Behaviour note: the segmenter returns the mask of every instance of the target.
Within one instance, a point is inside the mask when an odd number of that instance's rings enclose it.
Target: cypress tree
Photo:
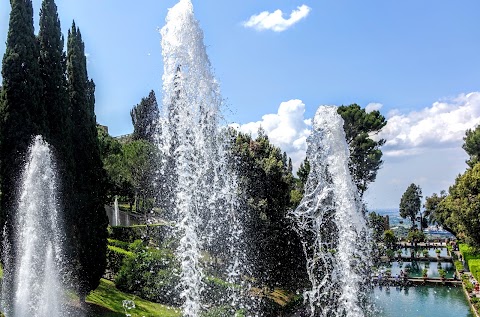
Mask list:
[[[134,127],[133,138],[135,140],[144,140],[149,142],[153,142],[156,131],[156,124],[158,119],[159,113],[158,105],[154,91],[152,90],[146,98],[142,98],[141,102],[138,105],[134,106],[130,113],[132,121]]]
[[[97,135],[96,122],[94,107],[95,100],[94,96],[95,86],[92,80],[88,79],[84,46],[80,31],[74,24],[68,34],[67,50],[67,69],[69,98],[72,110],[72,121],[73,127],[72,140],[75,145],[75,161],[73,185],[74,190],[72,201],[77,214],[72,220],[72,229],[76,238],[76,243],[75,247],[78,266],[75,275],[78,294],[83,302],[87,294],[98,286],[105,269],[106,244],[108,220],[104,209],[106,182],[106,176],[101,159]]]
[[[43,0],[40,12],[40,28],[38,36],[40,51],[40,69],[43,86],[43,98],[47,115],[47,122],[49,129],[49,134],[46,139],[52,147],[56,158],[56,165],[60,181],[58,187],[63,220],[62,224],[66,230],[65,250],[68,263],[78,263],[74,246],[75,236],[70,233],[76,232],[73,227],[75,223],[74,219],[76,210],[72,202],[73,178],[74,164],[71,134],[72,130],[71,112],[67,90],[66,69],[66,57],[64,51],[64,38],[61,32],[61,28],[56,5],[54,0]]]
[[[5,251],[9,251],[8,258],[13,261],[16,253],[14,249],[15,244],[13,240],[13,221],[19,177],[23,168],[26,153],[34,135],[46,135],[45,112],[42,100],[42,84],[39,65],[39,50],[37,40],[34,33],[33,20],[33,9],[31,0],[10,0],[11,8],[5,54],[3,58],[2,69],[3,83],[0,114],[0,156],[1,164],[0,169],[1,189],[1,226],[5,225],[6,235],[9,246]],[[8,290],[12,281],[5,281],[5,285]],[[12,276],[10,273],[5,276]]]
[[[47,115],[49,134],[47,140],[54,148],[62,168],[65,168],[69,149],[67,149],[70,143],[71,118],[68,100],[66,76],[66,58],[63,50],[64,46],[64,39],[62,34],[56,6],[54,0],[43,0],[40,15],[40,28],[38,37],[40,48],[40,68],[43,85],[43,98]]]

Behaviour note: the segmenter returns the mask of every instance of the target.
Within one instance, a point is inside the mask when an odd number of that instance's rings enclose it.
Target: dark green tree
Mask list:
[[[64,51],[64,39],[62,33],[56,5],[54,0],[43,0],[40,12],[40,28],[38,36],[38,40],[40,48],[40,57],[39,61],[41,77],[43,85],[43,99],[46,111],[48,115],[47,119],[49,130],[48,141],[54,148],[56,152],[57,160],[62,163],[66,161],[65,157],[72,150],[68,148],[70,143],[71,117],[68,98],[66,76],[66,59]]]
[[[407,189],[403,195],[402,195],[399,207],[400,215],[403,218],[409,218],[412,223],[412,227],[416,226],[415,225],[416,218],[420,211],[421,205],[422,192],[420,187],[412,183]]]
[[[97,126],[98,137],[103,165],[107,175],[108,185],[108,201],[113,201],[115,196],[120,196],[125,201],[130,202],[130,211],[132,211],[135,197],[135,192],[129,172],[125,163],[123,148],[123,145],[116,139],[109,135],[107,130],[101,126]]]
[[[305,158],[305,159],[300,165],[297,171],[297,176],[301,182],[303,188],[308,178],[308,176],[310,172],[310,164],[307,158]]]
[[[443,189],[439,195],[435,193],[430,196],[431,197],[426,197],[424,207],[424,216],[428,224],[440,224],[443,222],[442,219],[440,204],[442,200],[446,197],[446,193]]]
[[[106,177],[101,158],[94,109],[95,100],[94,96],[95,86],[92,80],[88,79],[84,46],[80,31],[73,23],[68,33],[67,54],[67,69],[69,98],[72,109],[72,117],[73,129],[72,140],[75,145],[75,163],[73,185],[74,190],[72,201],[77,211],[74,217],[68,221],[73,234],[76,238],[77,243],[75,247],[78,264],[75,274],[77,290],[81,300],[84,301],[87,294],[98,286],[105,269],[106,242],[108,220],[104,208],[106,189]]]
[[[156,146],[149,142],[144,140],[136,140],[125,144],[124,143],[122,150],[123,160],[127,178],[133,187],[135,195],[135,202],[136,212],[142,213],[146,213],[151,211],[154,205],[154,198],[155,194],[153,185],[155,180],[155,177],[157,150]]]
[[[40,134],[45,136],[47,132],[44,106],[42,98],[42,83],[40,73],[38,44],[34,33],[32,1],[28,0],[12,0],[6,48],[2,63],[2,71],[3,83],[0,110],[0,150],[1,210],[0,225],[4,228],[9,246],[3,251],[8,252],[4,258],[10,259],[11,263],[15,263],[16,255],[13,224],[16,201],[16,190],[19,186],[20,175],[23,168],[28,148],[34,136]],[[6,274],[4,282],[6,289],[10,289],[13,281],[9,278],[14,274]],[[12,296],[12,294],[5,294],[5,296]],[[6,302],[13,302],[10,298]],[[6,267],[6,271],[12,267]]]
[[[470,166],[468,167],[473,167],[476,163],[480,162],[480,125],[473,129],[468,129],[465,134],[463,148],[469,156],[469,160],[465,162]]]
[[[464,238],[470,244],[476,248],[480,249],[480,162],[472,167],[474,168],[469,168],[465,173],[457,177],[454,185],[449,188],[449,193],[439,204],[438,208],[440,216],[440,221],[442,225],[448,228],[460,238]]]
[[[346,136],[346,141],[350,149],[350,158],[349,167],[353,180],[357,187],[360,197],[363,197],[363,195],[368,188],[369,184],[375,181],[377,173],[383,162],[380,148],[385,142],[384,138],[377,141],[370,138],[371,134],[378,133],[387,123],[384,117],[376,110],[368,113],[357,104],[352,104],[348,106],[339,106],[338,112],[342,117],[344,121],[344,128]]]
[[[16,180],[24,164],[25,155],[33,136],[39,134],[46,135],[45,111],[42,99],[42,83],[40,73],[38,44],[34,34],[33,19],[33,10],[31,0],[12,0],[8,33],[5,52],[2,65],[3,87],[3,101],[0,111],[0,132],[1,136],[0,151],[1,160],[0,177],[2,181],[1,189],[2,197],[2,225],[9,216],[15,197]]]
[[[141,102],[138,105],[134,106],[130,113],[132,121],[134,127],[133,138],[135,140],[143,140],[153,142],[156,131],[156,124],[158,119],[159,113],[158,105],[154,91],[152,90],[146,98],[142,98]]]
[[[287,215],[291,207],[291,193],[294,186],[293,176],[288,168],[288,161],[280,150],[270,143],[264,131],[260,130],[257,138],[253,140],[250,136],[235,131],[233,151],[236,168],[241,176],[239,185],[243,192],[247,202],[245,220],[245,234],[249,251],[249,257],[254,264],[253,274],[259,283],[271,287],[281,285],[288,288],[295,289],[306,280],[306,272],[302,246],[298,237],[294,231],[290,220]]]

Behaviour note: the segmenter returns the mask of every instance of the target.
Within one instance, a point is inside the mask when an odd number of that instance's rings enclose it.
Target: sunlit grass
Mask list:
[[[156,316],[161,317],[178,317],[182,315],[179,309],[178,309],[147,301],[129,294],[119,291],[115,286],[113,282],[103,279],[102,279],[98,288],[90,294],[87,298],[91,311],[88,317],[108,317],[125,316],[125,311],[123,305],[123,300],[133,300],[135,303],[135,308],[127,311],[133,317],[152,317]]]

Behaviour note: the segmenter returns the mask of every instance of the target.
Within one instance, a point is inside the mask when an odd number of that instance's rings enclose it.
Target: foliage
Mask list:
[[[87,298],[87,302],[98,305],[118,314],[113,314],[110,316],[119,316],[117,317],[125,316],[124,309],[122,305],[122,301],[128,299],[135,301],[135,308],[129,311],[134,316],[157,317],[181,317],[181,312],[179,309],[151,302],[130,294],[124,293],[116,288],[113,282],[102,279],[97,289],[91,292]],[[100,316],[105,316],[103,312]]]
[[[124,167],[128,174],[126,176],[129,183],[133,186],[135,197],[136,211],[145,213],[151,211],[153,207],[153,198],[156,194],[154,185],[155,181],[156,162],[158,161],[158,151],[155,145],[143,140],[136,140],[123,145],[122,151]]]
[[[467,244],[462,243],[460,244],[459,245],[459,250],[462,255],[464,260],[467,262],[472,259],[480,259],[480,251]]]
[[[480,281],[480,259],[471,259],[473,260],[469,260],[468,263],[469,269],[470,271],[477,281]]]
[[[95,84],[88,78],[84,45],[80,31],[73,23],[68,33],[67,50],[67,72],[69,97],[72,110],[72,124],[75,132],[72,136],[72,141],[75,146],[75,164],[73,172],[73,190],[71,205],[75,207],[75,213],[67,218],[67,226],[73,237],[71,247],[75,252],[72,257],[78,264],[75,274],[77,290],[82,301],[89,292],[97,287],[106,265],[106,245],[108,220],[104,208],[104,204],[106,200],[106,176],[100,154],[94,108],[95,101],[94,96]]]
[[[107,246],[106,263],[106,272],[112,276],[115,277],[118,273],[121,268],[122,265],[125,258],[129,257],[133,257],[133,253],[131,252],[115,246],[109,245]]]
[[[109,201],[112,201],[116,195],[126,198],[126,200],[130,202],[130,207],[134,204],[135,192],[129,170],[127,168],[123,153],[123,145],[116,139],[110,136],[105,128],[101,126],[97,126],[98,139],[103,166],[107,175]]]
[[[385,229],[385,218],[382,216],[374,212],[370,212],[368,218],[368,226],[372,229],[373,233],[373,240],[377,242],[383,241],[383,237]]]
[[[464,143],[462,147],[466,152],[469,156],[469,160],[466,161],[470,168],[474,167],[478,163],[480,162],[480,126],[476,126],[476,128],[472,130],[473,129],[468,129],[465,134]]]
[[[423,269],[422,270],[422,275],[423,277],[427,277],[428,271],[429,270],[425,268]]]
[[[422,231],[418,230],[411,230],[408,232],[407,239],[408,240],[414,243],[423,242],[426,240],[426,236],[425,235]]]
[[[40,54],[37,40],[34,33],[33,20],[33,9],[31,1],[17,0],[12,0],[6,46],[2,62],[2,82],[0,106],[0,184],[1,202],[0,226],[4,231],[4,235],[9,243],[9,248],[5,249],[2,255],[9,258],[14,262],[17,254],[13,224],[14,220],[14,212],[16,204],[16,190],[19,185],[20,174],[23,169],[28,148],[34,136],[39,135],[47,136],[48,131],[43,97],[43,87],[39,62]],[[13,303],[12,294],[5,294],[4,298],[9,303]],[[12,279],[4,279],[4,284],[11,289]],[[5,277],[11,277],[10,273]]]
[[[352,177],[355,184],[361,197],[368,188],[369,184],[375,181],[377,173],[383,162],[380,148],[385,142],[384,138],[376,141],[371,138],[371,135],[379,132],[386,124],[385,118],[377,110],[367,113],[365,109],[356,104],[352,104],[348,106],[342,106],[338,108],[338,112],[342,117],[344,121],[344,128],[346,136],[346,140],[350,149],[350,157],[349,166]]]
[[[445,278],[446,277],[446,273],[448,273],[443,269],[438,269],[439,276],[442,278]]]
[[[153,89],[146,98],[142,98],[141,102],[138,105],[134,106],[130,113],[134,129],[133,134],[133,140],[142,140],[153,143],[154,141],[156,130],[156,126],[159,114],[158,106],[155,94]]]
[[[455,233],[460,237],[464,237],[467,242],[473,246],[479,248],[480,246],[480,184],[480,162],[472,168],[469,168],[464,174],[457,177],[454,185],[450,187],[448,196],[440,203],[442,218],[442,223],[445,223]]]
[[[297,175],[302,185],[302,189],[304,187],[308,178],[308,176],[310,172],[310,164],[307,158],[305,158],[305,159],[300,165],[297,171]]]
[[[464,269],[465,269],[463,264],[462,262],[457,260],[457,261],[454,262],[454,264],[456,268],[456,270],[458,270],[460,272],[464,271]]]
[[[147,241],[152,240],[158,242],[163,241],[166,237],[171,228],[170,226],[161,224],[157,224],[153,225],[148,225],[122,226],[109,227],[109,235],[110,239],[123,241],[121,242],[126,243],[131,243],[137,240],[142,240]]]
[[[132,257],[126,257],[115,281],[118,288],[123,291],[134,294],[143,298],[157,302],[176,305],[180,304],[179,301],[179,290],[176,286],[179,284],[179,276],[174,273],[179,271],[179,266],[171,250],[165,249],[146,248],[138,245]]]
[[[440,204],[446,196],[446,192],[442,190],[438,196],[435,192],[432,196],[426,198],[424,206],[425,210],[424,211],[424,216],[429,224],[442,224],[442,220],[441,213],[439,207]],[[443,227],[448,230],[445,226]]]
[[[385,244],[385,246],[389,249],[395,249],[396,247],[397,239],[394,234],[392,230],[385,230],[383,236],[383,240]]]
[[[250,251],[248,255],[254,267],[252,276],[261,284],[265,284],[271,287],[280,284],[288,288],[304,283],[307,280],[302,246],[299,239],[292,226],[291,221],[287,216],[291,208],[295,208],[299,197],[291,194],[293,189],[297,189],[290,165],[286,157],[279,149],[271,144],[265,134],[259,131],[259,136],[255,139],[248,135],[230,129],[231,136],[234,141],[232,150],[235,167],[240,176],[239,185],[245,198],[247,211],[244,220],[246,248]]]
[[[414,227],[416,218],[419,212],[420,213],[422,192],[420,187],[412,183],[407,189],[404,193],[401,198],[399,209],[401,218],[409,218],[412,223],[412,227]]]

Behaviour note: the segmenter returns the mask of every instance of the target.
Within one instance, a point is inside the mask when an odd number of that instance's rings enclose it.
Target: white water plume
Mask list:
[[[310,163],[310,173],[305,188],[305,194],[299,206],[292,214],[296,222],[296,229],[301,237],[307,261],[307,271],[313,288],[304,294],[309,303],[311,316],[360,317],[365,315],[362,308],[363,294],[364,289],[362,285],[368,277],[362,274],[368,263],[368,255],[366,251],[366,237],[367,229],[356,187],[352,181],[348,166],[349,152],[343,128],[343,120],[337,112],[337,107],[321,106],[314,117],[312,133],[308,139],[307,157]]]
[[[59,222],[59,213],[57,199],[57,183],[52,154],[47,143],[43,141],[42,136],[37,136],[30,148],[26,165],[22,175],[21,187],[19,191],[18,207],[15,216],[14,237],[16,260],[12,263],[15,269],[9,269],[6,273],[14,275],[6,277],[13,282],[13,303],[4,304],[8,316],[19,317],[29,316],[36,317],[60,317],[65,316],[63,297],[63,292],[59,275],[62,270],[63,257],[62,252],[62,233]]]
[[[158,142],[161,160],[161,170],[159,174],[162,207],[176,225],[176,235],[179,239],[179,245],[176,252],[181,264],[180,285],[184,316],[199,316],[205,307],[202,295],[205,288],[205,259],[202,259],[202,253],[223,252],[222,257],[228,264],[225,274],[228,283],[240,283],[243,254],[239,249],[242,232],[238,213],[236,176],[228,166],[226,133],[220,129],[219,122],[222,100],[218,84],[214,77],[203,40],[203,33],[194,15],[192,3],[188,0],[180,0],[168,13],[165,26],[161,30],[164,68],[163,81],[163,107],[159,125]],[[239,301],[232,285],[230,295],[226,294],[235,310]]]

